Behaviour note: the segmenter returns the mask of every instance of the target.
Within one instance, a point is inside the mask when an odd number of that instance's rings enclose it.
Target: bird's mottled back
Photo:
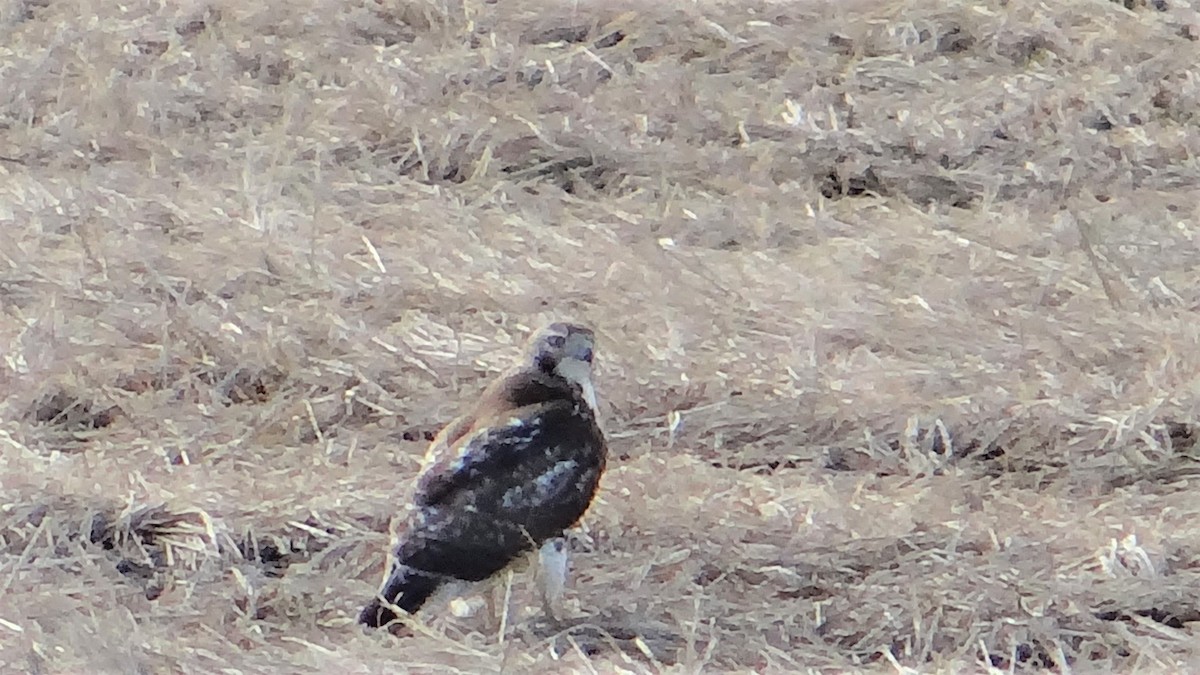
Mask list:
[[[555,538],[577,522],[590,505],[606,463],[606,443],[596,417],[596,399],[591,377],[595,345],[595,334],[584,326],[554,322],[531,336],[521,361],[486,389],[477,405],[468,413],[447,425],[432,443],[417,481],[413,515],[395,554],[395,563],[380,595],[408,611],[415,611],[443,580],[479,581],[501,570],[521,554]],[[363,611],[362,622],[377,626],[395,617],[376,600]]]

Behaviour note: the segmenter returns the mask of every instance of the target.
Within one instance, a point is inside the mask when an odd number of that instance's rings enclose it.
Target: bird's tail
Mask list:
[[[409,613],[417,611],[438,589],[444,582],[443,578],[402,565],[395,565],[379,593],[361,610],[358,622],[372,628],[377,628],[385,625],[398,618],[397,613],[382,603],[381,598]]]

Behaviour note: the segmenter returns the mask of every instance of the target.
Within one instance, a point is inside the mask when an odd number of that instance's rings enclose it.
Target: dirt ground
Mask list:
[[[1192,491],[1200,477],[1200,17],[1187,3],[876,0],[773,2],[271,0],[267,2],[0,0],[0,671],[21,673],[538,672],[1176,672],[1200,669],[1200,498]],[[535,620],[528,574],[516,573],[503,634],[475,596],[437,613],[411,638],[362,633],[352,619],[379,583],[390,531],[428,438],[507,364],[531,329],[557,317],[589,322],[601,336],[597,383],[612,454],[600,497],[575,538],[568,627],[554,631]]]

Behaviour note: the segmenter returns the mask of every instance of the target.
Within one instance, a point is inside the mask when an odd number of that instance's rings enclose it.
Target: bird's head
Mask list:
[[[595,410],[596,404],[591,378],[595,341],[595,336],[592,330],[580,325],[555,321],[533,335],[528,344],[528,356],[531,363],[540,371],[560,377],[580,387],[587,403]]]

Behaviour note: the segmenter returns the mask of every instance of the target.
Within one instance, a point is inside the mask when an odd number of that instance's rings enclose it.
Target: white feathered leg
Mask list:
[[[568,542],[564,536],[547,540],[539,550],[539,563],[538,574],[544,612],[549,619],[556,622],[562,618],[562,599],[567,579],[568,569]]]

